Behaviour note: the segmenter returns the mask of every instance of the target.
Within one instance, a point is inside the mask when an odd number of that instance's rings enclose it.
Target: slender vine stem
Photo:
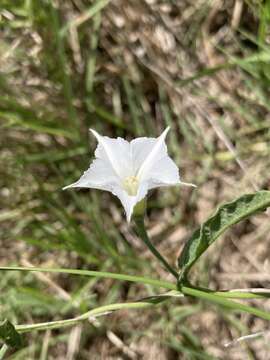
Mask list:
[[[0,350],[0,360],[4,359],[4,357],[6,353],[8,350],[8,346],[5,344],[3,344]]]
[[[80,322],[85,321],[94,317],[107,315],[114,311],[118,310],[129,309],[138,309],[136,310],[147,308],[158,304],[169,299],[166,295],[165,297],[158,297],[151,300],[126,303],[121,303],[111,304],[99,307],[91,310],[77,317],[69,319],[33,324],[19,325],[15,326],[16,330],[21,333],[32,331],[36,331],[60,328],[70,326],[76,325]],[[219,305],[225,306],[234,310],[240,310],[257,316],[266,320],[270,320],[270,314],[262,310],[246,305],[235,302],[228,299],[222,298],[217,295],[204,292],[196,289],[188,288],[184,287],[183,292],[184,294],[189,295],[205,300],[207,300]]]
[[[224,306],[228,308],[230,308],[236,311],[241,311],[255,315],[266,320],[270,320],[270,312],[265,311],[248,305],[242,304],[238,302],[230,300],[229,298],[225,298],[224,296],[220,296],[222,292],[216,292],[203,291],[195,288],[183,286],[182,285],[181,290],[183,294],[191,296],[212,302],[213,303]],[[233,293],[228,292],[231,294]]]
[[[215,304],[229,308],[235,311],[242,311],[259,317],[266,320],[270,320],[270,313],[260,309],[231,300],[232,298],[236,299],[267,298],[270,294],[257,294],[239,291],[240,292],[220,291],[212,291],[208,289],[200,289],[183,285],[178,289],[176,284],[165,281],[129,275],[95,271],[74,269],[64,269],[29,267],[0,267],[0,270],[19,271],[32,271],[58,273],[63,273],[103,278],[108,278],[146,284],[165,289],[172,290],[165,294],[141,301],[126,303],[110,304],[93,309],[75,318],[27,325],[18,325],[15,327],[18,332],[25,332],[33,330],[40,330],[53,329],[73,325],[92,317],[104,315],[116,310],[127,309],[140,309],[155,305],[166,300],[170,297],[177,297],[182,294],[211,302]]]
[[[202,293],[210,294],[218,296],[223,298],[234,299],[263,299],[270,298],[270,294],[268,293],[258,292],[260,293],[237,291],[215,291],[208,289],[185,286],[178,288],[176,284],[163,280],[154,279],[146,277],[137,276],[125,274],[121,274],[108,272],[103,272],[87,270],[74,269],[58,268],[49,268],[31,267],[9,266],[1,266],[0,271],[13,271],[36,272],[59,273],[64,273],[72,275],[76,275],[100,278],[107,278],[136,283],[140,283],[146,285],[150,285],[157,288],[161,288],[169,290],[173,290],[186,295],[195,296],[195,292],[191,294],[192,290],[200,291]],[[189,290],[191,291],[189,294]]]
[[[114,279],[118,280],[144,284],[148,285],[152,285],[153,287],[166,289],[171,290],[178,290],[175,284],[167,281],[149,278],[148,277],[136,276],[132,275],[115,273],[98,271],[86,270],[75,269],[55,268],[26,267],[15,266],[5,267],[1,266],[0,270],[17,271],[26,271],[41,272],[60,273],[64,273],[73,275],[77,275],[100,278],[107,278]]]
[[[81,322],[98,316],[107,315],[112,312],[117,310],[128,309],[141,309],[156,305],[160,302],[167,300],[167,298],[162,298],[157,301],[142,301],[126,303],[119,303],[106,305],[98,307],[87,312],[77,317],[69,319],[46,322],[33,324],[27,325],[29,324],[23,325],[16,325],[15,328],[19,333],[22,333],[37,330],[35,331],[53,329],[76,325]]]
[[[164,266],[177,280],[178,278],[178,274],[176,270],[172,268],[170,264],[167,261],[160,253],[156,248],[151,242],[146,231],[144,223],[144,217],[142,216],[134,216],[134,221],[136,225],[136,229],[137,233],[140,238],[146,245],[152,253]]]
[[[114,311],[126,309],[144,309],[153,306],[157,305],[167,300],[171,296],[161,296],[145,301],[141,301],[126,303],[120,303],[105,305],[91,310],[81,315],[74,318],[56,321],[39,323],[35,324],[17,325],[15,327],[16,331],[20,333],[60,328],[75,325],[83,321],[85,321],[98,316],[102,316],[107,315]],[[205,292],[196,289],[183,287],[183,292],[184,294],[199,298],[205,300],[210,301],[216,304],[224,306],[230,308],[234,310],[240,310],[257,316],[266,320],[270,320],[270,314],[262,310],[227,299],[218,296],[218,295]]]

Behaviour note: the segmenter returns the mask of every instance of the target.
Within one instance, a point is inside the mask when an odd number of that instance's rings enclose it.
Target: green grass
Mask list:
[[[88,166],[94,154],[95,140],[89,136],[88,128],[92,127],[104,134],[116,137],[157,136],[168,124],[172,129],[168,136],[169,152],[180,167],[182,179],[199,185],[193,194],[189,189],[167,189],[154,193],[149,200],[149,229],[163,228],[153,236],[153,241],[171,262],[175,262],[186,235],[222,201],[236,194],[252,190],[252,186],[246,177],[251,176],[259,188],[267,188],[269,184],[270,153],[269,98],[269,2],[246,1],[239,29],[222,38],[213,47],[219,62],[214,66],[208,64],[201,34],[212,2],[206,1],[200,9],[190,2],[185,3],[185,18],[177,0],[167,24],[174,32],[173,15],[182,20],[175,33],[176,47],[171,54],[161,54],[157,43],[144,43],[140,38],[148,28],[134,23],[125,23],[124,28],[118,28],[111,16],[117,9],[107,1],[67,1],[65,6],[50,0],[36,0],[14,1],[2,0],[0,6],[0,57],[1,63],[0,86],[0,127],[1,245],[0,266],[22,264],[26,260],[39,267],[61,267],[125,273],[165,279],[167,274],[138,240],[132,228],[128,227],[117,199],[109,194],[96,191],[61,191],[62,187],[76,180]],[[176,299],[153,309],[115,315],[98,319],[99,325],[84,324],[76,359],[87,359],[90,351],[98,354],[102,343],[109,354],[112,349],[123,355],[107,337],[108,329],[118,335],[125,345],[138,344],[138,353],[144,350],[141,339],[162,349],[162,355],[190,359],[213,359],[212,347],[224,351],[221,340],[232,331],[235,337],[252,332],[252,316],[241,319],[242,327],[237,328],[235,315],[228,310],[214,314],[216,329],[205,329],[204,316],[209,310],[202,302]],[[48,275],[47,280],[31,273],[5,272],[0,281],[0,298],[1,320],[6,317],[15,324],[36,323],[72,318],[97,307],[114,302],[129,302],[157,294],[151,287],[76,277],[71,279],[64,274]],[[43,343],[44,333],[27,334],[25,348],[15,352],[2,348],[0,358],[19,359],[44,359],[48,356],[66,356],[70,333],[70,328],[48,333],[48,349]],[[218,265],[222,258],[222,248],[215,247],[215,256],[204,257],[199,271],[193,273],[194,281],[217,288],[223,285],[212,275],[221,271]],[[212,117],[234,146],[240,159],[247,165],[248,175],[240,169],[235,157],[191,101],[190,96],[208,118]],[[229,7],[218,13],[219,22],[212,18],[211,36],[229,28],[233,9]],[[162,21],[159,11],[138,1],[135,9],[152,15],[153,28]],[[158,71],[154,72],[136,57],[136,45],[145,46],[145,58]],[[243,358],[255,359],[258,349],[249,344],[241,349]],[[142,32],[135,42],[128,40],[135,27]],[[243,242],[248,228],[235,231]],[[169,71],[173,61],[179,66],[174,74]],[[254,230],[254,241],[266,241]],[[219,79],[224,76],[228,87]],[[251,19],[247,24],[245,16]],[[204,332],[211,340],[207,341]]]

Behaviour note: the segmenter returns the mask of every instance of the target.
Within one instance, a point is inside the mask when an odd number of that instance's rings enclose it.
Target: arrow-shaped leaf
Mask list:
[[[225,232],[225,230],[250,216],[255,213],[264,211],[268,207],[270,206],[270,191],[257,191],[259,192],[244,195],[233,201],[225,204],[218,208],[214,215],[212,216],[200,226],[200,228],[196,230],[186,244],[178,260],[178,263],[181,270],[180,277],[180,281],[184,279],[190,269],[197,260],[218,237]]]

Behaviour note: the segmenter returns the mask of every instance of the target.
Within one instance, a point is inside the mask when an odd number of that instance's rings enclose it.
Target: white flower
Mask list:
[[[130,220],[133,212],[134,206],[146,196],[149,190],[163,186],[170,186],[180,184],[194,186],[196,185],[181,182],[178,169],[175,163],[168,155],[165,139],[170,127],[167,127],[165,131],[157,138],[151,138],[143,137],[134,139],[130,142],[118,137],[117,139],[99,135],[95,130],[89,129],[96,138],[98,143],[95,153],[96,158],[78,181],[63,188],[66,189],[72,187],[87,188],[91,188],[109,191],[119,198],[125,210],[128,223]]]

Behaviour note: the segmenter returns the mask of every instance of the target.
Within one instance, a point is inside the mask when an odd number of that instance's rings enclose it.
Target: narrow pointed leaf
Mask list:
[[[0,323],[0,339],[7,345],[14,348],[19,348],[23,346],[23,341],[21,336],[16,330],[12,323],[10,322],[7,319]]]
[[[214,215],[202,224],[199,229],[196,230],[186,244],[178,260],[178,263],[181,270],[180,277],[180,281],[184,279],[192,266],[198,259],[208,248],[212,243],[230,227],[258,212],[261,212],[270,206],[270,191],[257,191],[259,192],[244,195],[233,201],[225,204],[218,208]]]

